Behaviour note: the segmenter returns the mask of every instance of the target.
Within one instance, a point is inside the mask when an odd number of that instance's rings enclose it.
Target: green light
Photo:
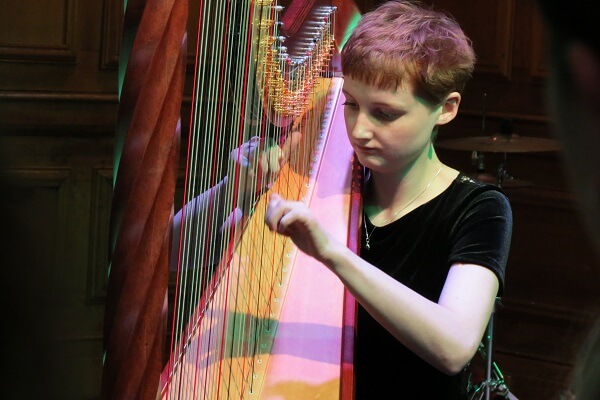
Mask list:
[[[345,30],[344,31],[342,35],[342,40],[340,41],[338,50],[341,50],[352,32],[357,25],[362,16],[363,15],[357,12],[352,15],[349,20]]]

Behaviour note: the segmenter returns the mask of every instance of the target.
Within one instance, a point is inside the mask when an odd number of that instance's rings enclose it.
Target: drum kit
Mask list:
[[[521,136],[512,132],[512,123],[504,120],[501,133],[487,136],[468,137],[444,140],[436,143],[436,147],[451,150],[472,151],[471,159],[475,168],[475,172],[471,174],[472,178],[482,181],[495,184],[500,187],[507,186],[518,187],[531,185],[527,182],[518,180],[507,173],[507,154],[512,153],[551,152],[561,151],[560,142],[554,139]],[[502,153],[503,160],[497,167],[494,175],[485,172],[485,153]]]

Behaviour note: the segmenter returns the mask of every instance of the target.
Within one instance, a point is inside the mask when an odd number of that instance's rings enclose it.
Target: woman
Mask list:
[[[415,2],[390,1],[363,16],[342,50],[342,68],[344,76],[345,116],[348,138],[361,164],[365,167],[363,239],[360,256],[334,240],[302,203],[287,201],[273,194],[264,220],[269,228],[291,238],[299,249],[317,259],[338,276],[359,303],[355,352],[356,399],[460,399],[466,396],[468,372],[466,367],[476,352],[498,296],[502,290],[512,228],[512,215],[508,199],[497,187],[477,182],[441,162],[437,157],[433,143],[439,127],[452,121],[456,117],[464,88],[473,71],[475,56],[469,40],[453,18]]]

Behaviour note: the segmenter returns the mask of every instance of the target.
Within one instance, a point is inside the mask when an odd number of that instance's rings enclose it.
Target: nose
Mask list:
[[[373,126],[366,114],[362,112],[359,112],[352,117],[346,120],[347,124],[348,131],[352,138],[359,140],[367,140],[372,138],[372,130]]]

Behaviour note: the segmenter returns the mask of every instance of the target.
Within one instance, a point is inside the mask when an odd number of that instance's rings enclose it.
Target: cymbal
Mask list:
[[[540,152],[550,152],[561,150],[560,144],[557,140],[553,139],[530,137],[526,137],[515,134],[506,135],[500,134],[490,136],[468,137],[445,140],[437,143],[436,146],[447,149],[456,150],[511,153]]]

